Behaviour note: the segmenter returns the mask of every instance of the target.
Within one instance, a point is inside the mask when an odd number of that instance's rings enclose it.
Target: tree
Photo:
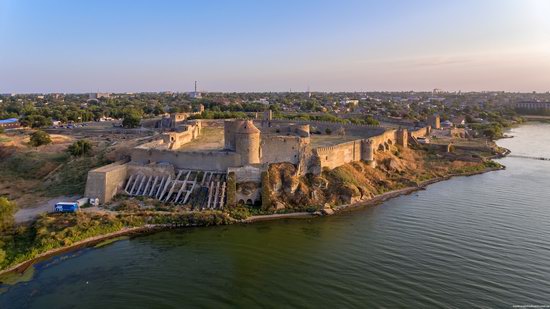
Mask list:
[[[10,202],[7,198],[3,197],[0,197],[0,231],[4,231],[10,228],[14,225],[14,215],[17,208],[15,203],[14,202]]]
[[[88,155],[91,151],[92,147],[92,145],[89,141],[85,140],[80,140],[75,142],[67,148],[67,150],[72,156],[79,157],[84,155]]]
[[[30,145],[36,147],[38,147],[42,145],[50,144],[52,141],[49,134],[43,131],[39,130],[38,130],[31,134],[30,141]]]
[[[132,109],[127,111],[126,111],[123,116],[123,126],[127,128],[135,128],[140,126],[141,121],[142,117],[140,112],[136,110]]]
[[[264,171],[261,175],[262,182],[261,199],[261,206],[262,210],[267,210],[271,208],[272,204],[271,195],[271,191],[269,185],[270,185],[269,180],[269,175],[268,171]]]
[[[229,172],[227,178],[227,206],[230,207],[235,207],[236,205],[236,176],[234,172]]]
[[[365,119],[366,124],[371,125],[380,125],[380,122],[372,117],[372,116],[368,115]]]

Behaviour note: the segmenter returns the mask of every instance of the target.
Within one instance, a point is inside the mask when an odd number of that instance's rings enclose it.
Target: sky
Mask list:
[[[0,0],[0,93],[190,91],[196,79],[202,91],[246,92],[267,91],[330,91],[425,91],[437,88],[449,91],[550,91],[550,0],[357,0],[230,0],[182,0],[178,1],[104,0],[85,1],[63,0]]]

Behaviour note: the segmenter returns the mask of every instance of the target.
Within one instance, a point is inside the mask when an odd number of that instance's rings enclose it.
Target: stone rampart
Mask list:
[[[356,140],[332,146],[315,148],[314,152],[318,157],[321,169],[325,167],[331,169],[335,168],[344,164],[361,160],[361,140]]]
[[[190,142],[198,137],[201,133],[201,121],[195,121],[183,127],[180,131],[176,131],[166,132],[162,134],[163,143],[167,145],[169,149],[177,149],[185,144]]]
[[[275,119],[270,122],[273,126],[277,124],[286,124],[305,125],[309,124],[310,126],[311,133],[320,134],[324,134],[328,128],[332,132],[336,132],[343,128],[347,135],[356,135],[362,137],[369,137],[378,135],[383,133],[387,129],[380,126],[371,125],[349,124],[345,124],[326,121],[315,121],[293,120]]]
[[[270,164],[268,163],[288,162],[295,164],[299,164],[301,153],[308,151],[307,148],[310,142],[310,138],[302,138],[298,136],[263,135],[262,134],[261,145],[261,163]]]
[[[120,161],[88,171],[85,193],[85,197],[92,198],[98,198],[101,204],[108,202],[115,196],[122,187],[127,177],[128,170],[127,165]]]
[[[134,148],[132,155],[132,161],[142,164],[159,163],[169,163],[178,169],[204,170],[211,171],[221,171],[225,172],[229,167],[236,167],[241,166],[241,158],[239,154],[231,151],[191,151],[187,152],[181,151],[177,151],[166,149],[154,149]]]
[[[425,137],[429,135],[430,131],[430,127],[428,126],[424,127],[415,129],[409,131],[409,135],[412,137],[416,138],[421,137]]]

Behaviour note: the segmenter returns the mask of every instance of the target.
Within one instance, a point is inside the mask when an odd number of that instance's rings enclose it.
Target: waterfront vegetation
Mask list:
[[[22,262],[33,259],[42,254],[51,250],[67,247],[84,240],[120,231],[126,228],[142,227],[148,224],[174,226],[203,226],[228,224],[233,221],[228,215],[219,211],[191,212],[165,212],[143,211],[112,213],[92,213],[86,212],[45,214],[29,225],[13,226],[13,212],[6,208],[4,198],[0,198],[0,204],[2,212],[2,218],[9,223],[3,226],[0,244],[0,269],[4,269]]]

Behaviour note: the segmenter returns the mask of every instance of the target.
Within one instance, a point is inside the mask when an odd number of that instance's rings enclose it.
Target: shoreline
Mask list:
[[[408,195],[419,190],[423,190],[429,185],[451,179],[452,177],[472,176],[494,171],[502,170],[503,168],[487,168],[481,171],[458,174],[452,174],[424,181],[413,187],[407,187],[386,192],[372,197],[372,198],[334,207],[334,214],[321,214],[318,212],[301,212],[251,216],[246,219],[236,222],[248,224],[258,222],[285,219],[315,218],[325,216],[331,216],[346,211],[350,211],[365,207],[378,205],[390,199],[404,195]],[[64,253],[91,246],[116,237],[167,230],[173,228],[177,228],[177,226],[161,224],[163,225],[147,225],[139,227],[125,228],[112,233],[96,236],[79,241],[69,246],[52,249],[40,254],[33,258],[0,271],[0,276],[10,273],[17,273],[21,274],[38,262],[45,259]],[[497,157],[505,157],[501,155]]]
[[[60,254],[87,247],[103,242],[103,241],[123,236],[142,233],[153,232],[156,230],[160,230],[165,228],[164,226],[154,225],[147,225],[145,226],[128,228],[124,228],[118,231],[107,234],[95,236],[90,238],[87,238],[67,246],[52,249],[42,253],[31,259],[21,262],[6,269],[0,271],[0,276],[14,272],[19,273],[23,273],[30,267],[40,261]]]

